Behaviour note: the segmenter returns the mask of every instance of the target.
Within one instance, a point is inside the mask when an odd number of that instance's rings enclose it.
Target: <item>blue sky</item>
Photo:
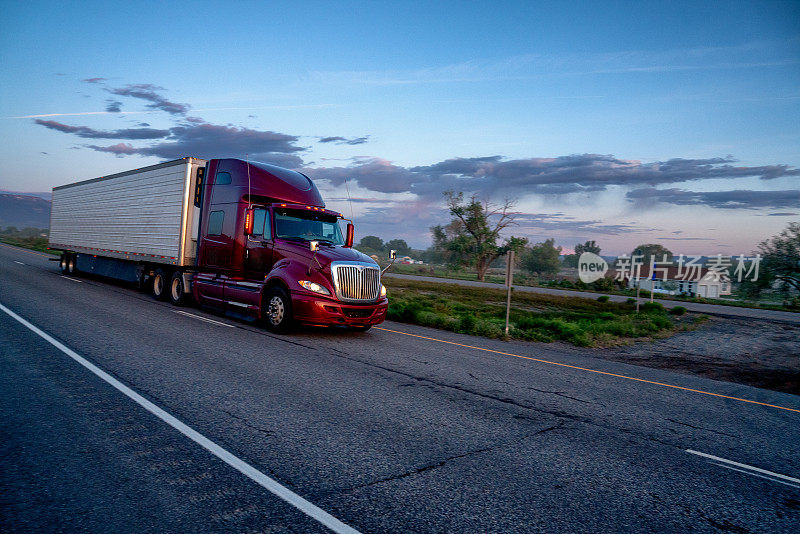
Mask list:
[[[513,197],[521,214],[513,233],[538,241],[551,237],[566,248],[593,238],[610,254],[629,252],[637,243],[660,241],[677,253],[744,254],[800,216],[800,9],[798,2],[722,2],[698,6],[696,2],[454,2],[152,3],[83,2],[78,6],[57,2],[3,2],[0,20],[0,128],[2,132],[0,190],[43,191],[60,184],[133,168],[188,154],[207,158],[245,155],[301,169],[317,181],[330,207],[349,213],[344,178],[353,196],[358,234],[403,239],[420,248],[429,244],[428,226],[448,221],[440,193],[450,187],[497,201]]]

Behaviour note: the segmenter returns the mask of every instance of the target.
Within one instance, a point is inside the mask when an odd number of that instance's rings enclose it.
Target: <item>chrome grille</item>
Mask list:
[[[343,264],[339,265],[335,265],[333,271],[337,294],[341,301],[372,301],[378,298],[380,289],[380,272],[377,266],[353,264]]]

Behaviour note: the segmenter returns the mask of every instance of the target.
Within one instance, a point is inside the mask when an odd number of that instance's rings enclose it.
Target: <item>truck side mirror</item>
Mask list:
[[[346,230],[346,240],[344,246],[348,248],[352,248],[354,239],[354,225],[348,222]]]
[[[245,216],[245,220],[244,233],[247,237],[253,234],[254,222],[254,209],[251,208],[246,210]]]
[[[391,250],[389,255],[391,260],[397,259],[396,258],[396,250]]]

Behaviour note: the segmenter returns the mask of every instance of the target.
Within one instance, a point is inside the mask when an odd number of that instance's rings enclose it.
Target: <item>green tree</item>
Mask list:
[[[409,245],[402,239],[394,239],[387,242],[382,246],[384,251],[396,250],[398,257],[403,256],[407,256],[411,254],[411,249]]]
[[[589,240],[583,244],[579,244],[575,245],[574,250],[576,255],[580,256],[583,252],[590,252],[600,256],[601,249],[594,240]]]
[[[554,246],[554,239],[551,238],[526,249],[522,254],[521,262],[523,267],[530,272],[540,275],[549,274],[556,274],[559,270],[561,266],[559,258],[562,248]]]
[[[792,288],[800,292],[800,223],[792,222],[778,235],[763,241],[759,245],[759,251],[763,258],[763,268],[771,277],[785,288]]]
[[[384,247],[384,243],[382,239],[376,236],[370,236],[366,236],[361,239],[357,247],[357,249],[363,252],[368,253],[376,253],[382,251]]]
[[[672,252],[662,245],[658,244],[643,244],[638,246],[637,246],[631,254],[631,256],[643,256],[642,260],[645,265],[649,265],[651,256],[654,257],[654,261],[659,262],[664,260],[664,256],[666,255],[667,261],[671,261],[673,257]]]
[[[462,192],[445,191],[444,195],[447,205],[453,218],[447,226],[438,226],[431,228],[435,249],[439,250],[450,265],[474,265],[478,280],[483,281],[490,264],[496,259],[512,250],[519,251],[527,243],[527,239],[511,236],[498,245],[501,231],[514,224],[514,215],[511,210],[515,204],[509,200],[498,206],[479,201],[474,195],[466,202]]]

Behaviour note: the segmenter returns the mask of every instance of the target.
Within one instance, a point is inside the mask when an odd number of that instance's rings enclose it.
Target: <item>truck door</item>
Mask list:
[[[273,245],[270,212],[267,208],[254,208],[253,231],[253,235],[247,236],[246,243],[246,247],[244,264],[244,268],[247,278],[263,281],[266,274],[270,270],[272,265]]]

